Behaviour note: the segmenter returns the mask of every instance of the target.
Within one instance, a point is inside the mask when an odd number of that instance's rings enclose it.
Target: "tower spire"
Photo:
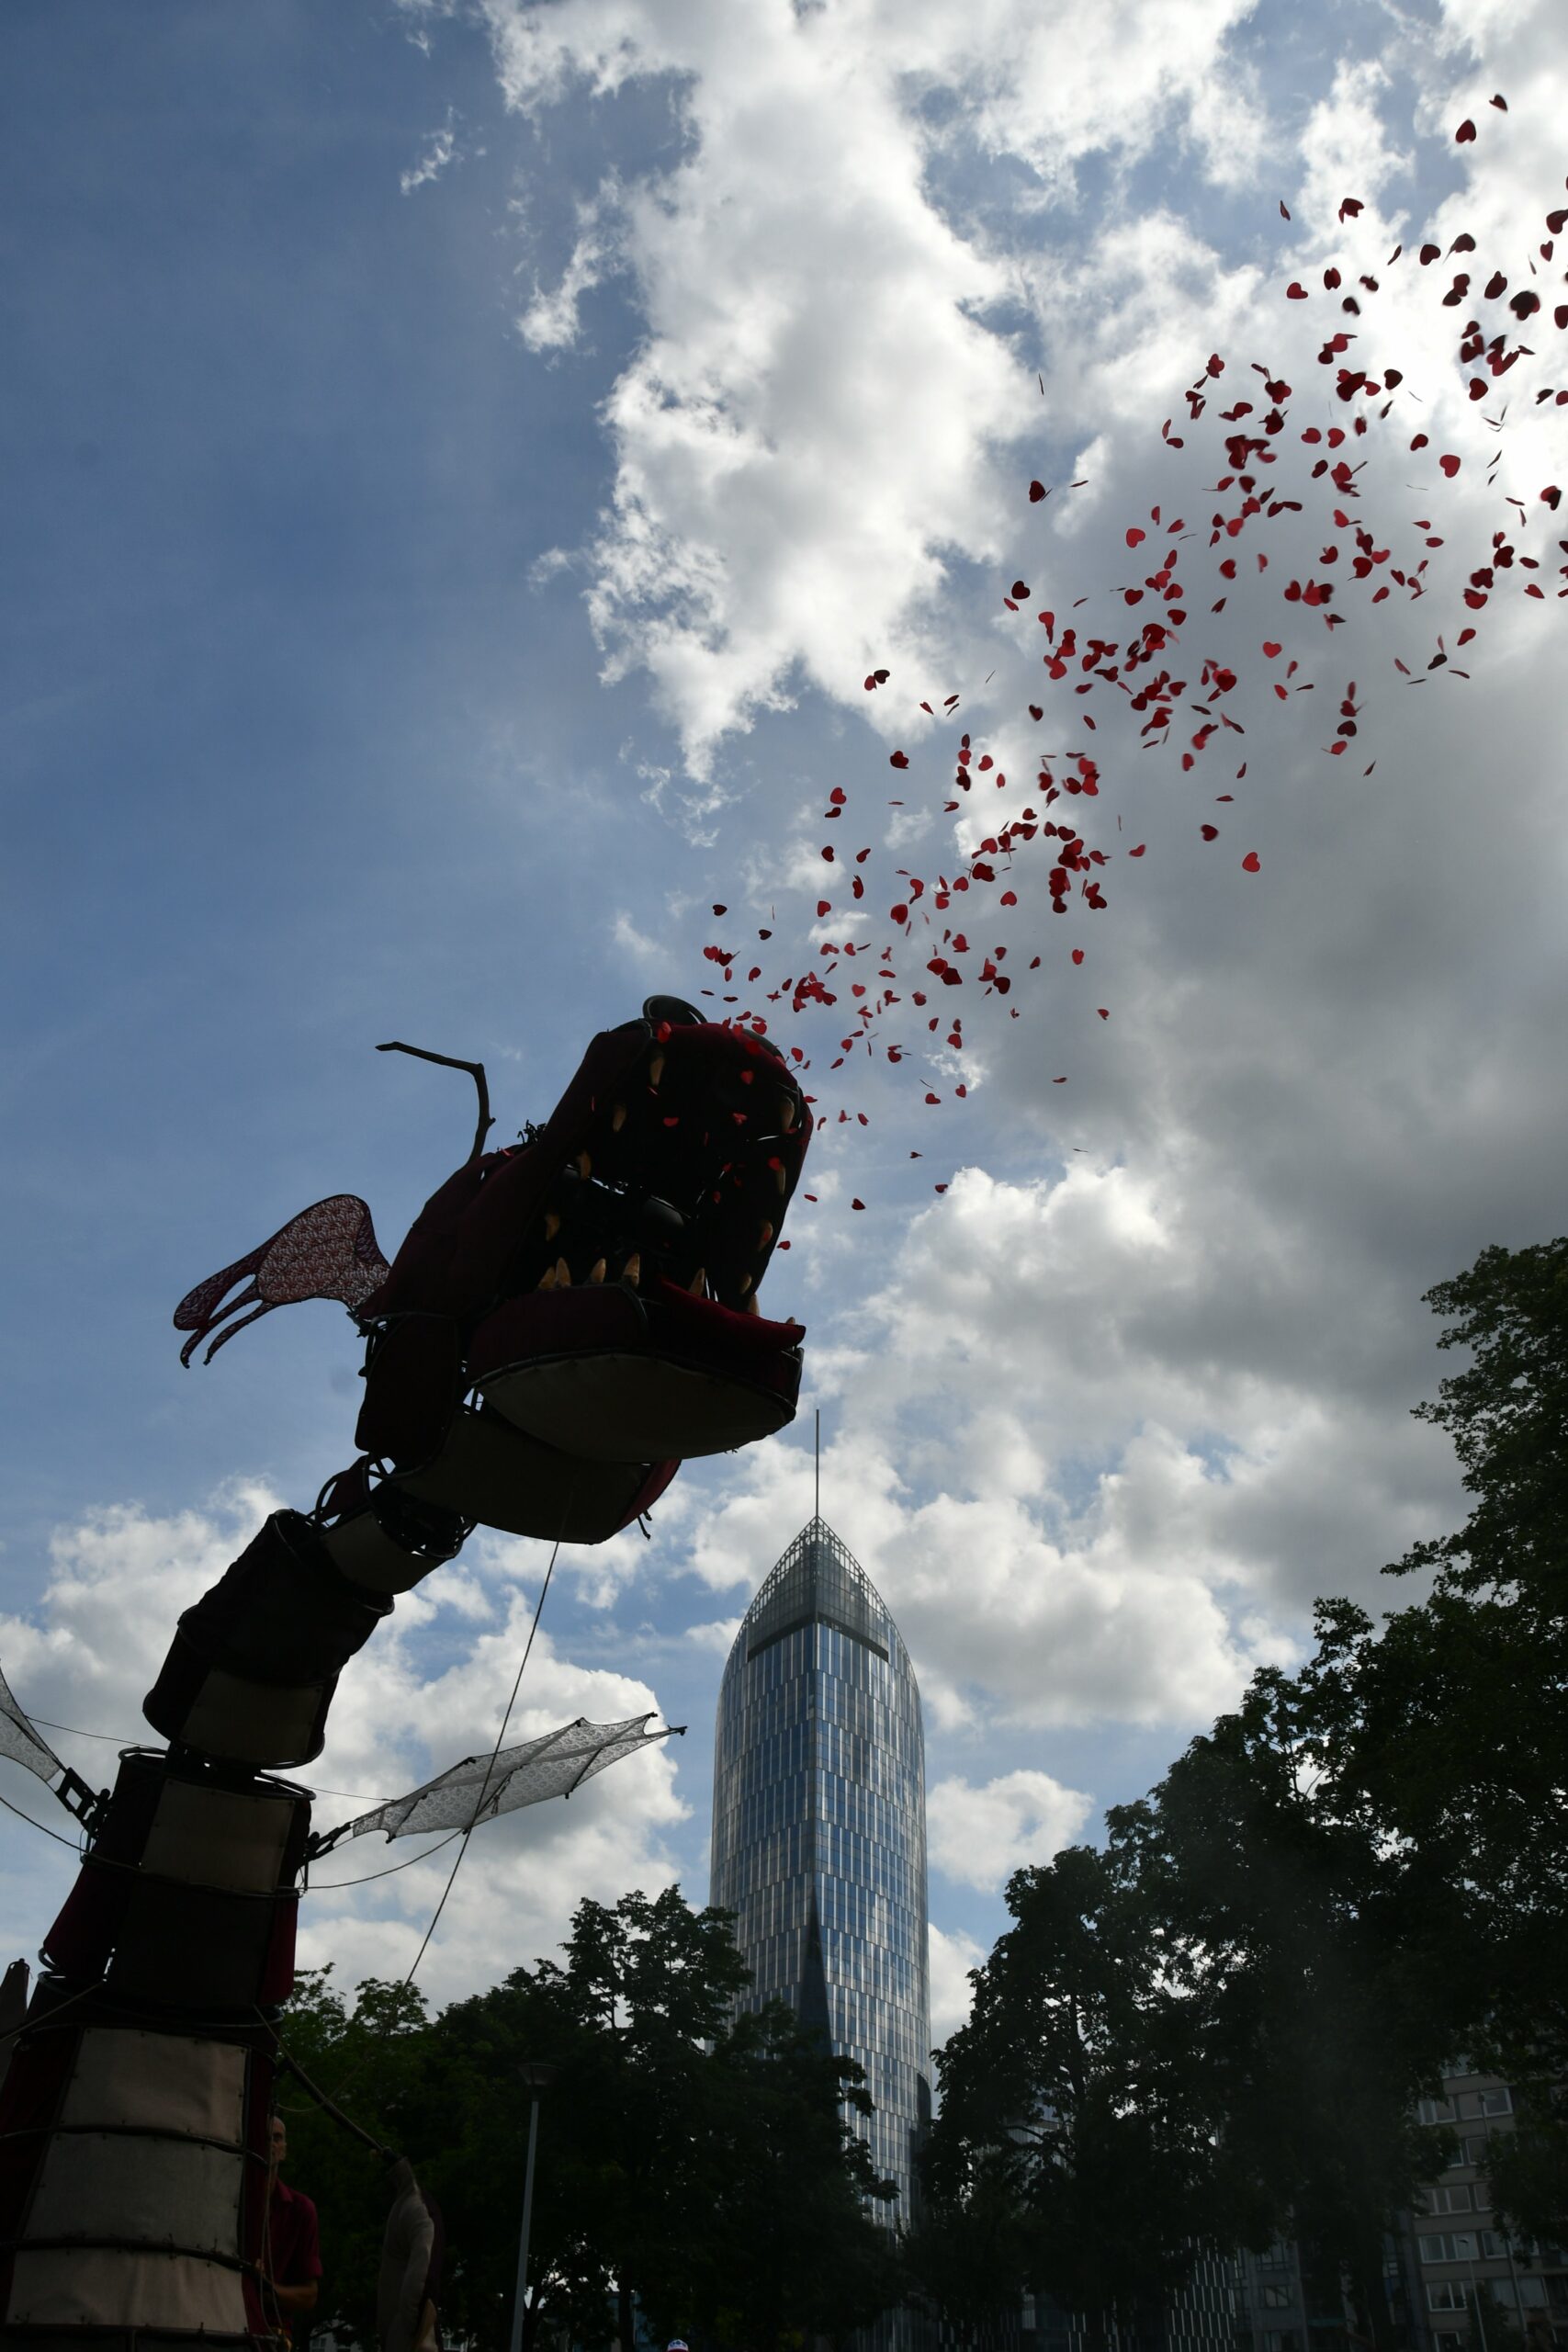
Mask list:
[[[814,1418],[815,1425],[814,1457],[815,1481],[814,1519],[820,1521],[820,1408],[815,1408]]]

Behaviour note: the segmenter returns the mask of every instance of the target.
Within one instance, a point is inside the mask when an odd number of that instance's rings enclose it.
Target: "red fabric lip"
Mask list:
[[[803,1340],[806,1329],[795,1321],[775,1322],[693,1296],[677,1285],[658,1277],[646,1298],[618,1283],[529,1294],[507,1302],[479,1326],[470,1343],[468,1361],[469,1376],[479,1382],[527,1359],[614,1349],[670,1352],[690,1361],[750,1367],[759,1374]]]

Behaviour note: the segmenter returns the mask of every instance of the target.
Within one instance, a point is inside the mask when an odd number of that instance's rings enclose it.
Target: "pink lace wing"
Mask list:
[[[328,1297],[355,1309],[386,1279],[389,1268],[377,1241],[369,1207],[358,1195],[344,1194],[326,1198],[293,1217],[261,1247],[198,1284],[182,1300],[174,1316],[175,1328],[191,1333],[180,1353],[186,1366],[202,1340],[216,1330],[204,1360],[208,1362],[235,1332],[278,1306]]]

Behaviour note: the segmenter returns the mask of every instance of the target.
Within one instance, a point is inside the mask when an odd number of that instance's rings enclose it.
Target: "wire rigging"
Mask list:
[[[386,1866],[376,1871],[343,1881],[321,1882],[312,1885],[308,1871],[302,1892],[332,1892],[364,1884],[427,1860],[455,1838],[465,1834],[459,1826],[449,1830],[432,1846],[394,1864]]]
[[[445,1908],[479,1815],[512,1714],[534,1643],[562,1540],[558,1534],[540,1590],[523,1654],[470,1820],[461,1832],[461,1843],[433,1918],[403,1982],[405,1986],[412,1984]]]
[[[81,1849],[77,1842],[38,1821],[6,1798],[0,1796],[0,1804],[29,1826],[65,1846],[72,1851],[79,1854]]]
[[[34,1714],[28,1719],[38,1725],[69,1733],[74,1736],[122,1747],[141,1745],[133,1736],[106,1734],[58,1722]],[[339,1797],[367,1804],[384,1803],[389,1801],[370,1792],[344,1791],[322,1786],[315,1789],[314,1794]]]

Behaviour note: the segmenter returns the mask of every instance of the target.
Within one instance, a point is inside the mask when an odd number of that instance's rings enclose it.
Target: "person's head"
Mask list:
[[[280,2114],[274,2112],[269,2119],[269,2161],[274,2171],[279,2169],[287,2157],[287,2132],[285,2121]]]

